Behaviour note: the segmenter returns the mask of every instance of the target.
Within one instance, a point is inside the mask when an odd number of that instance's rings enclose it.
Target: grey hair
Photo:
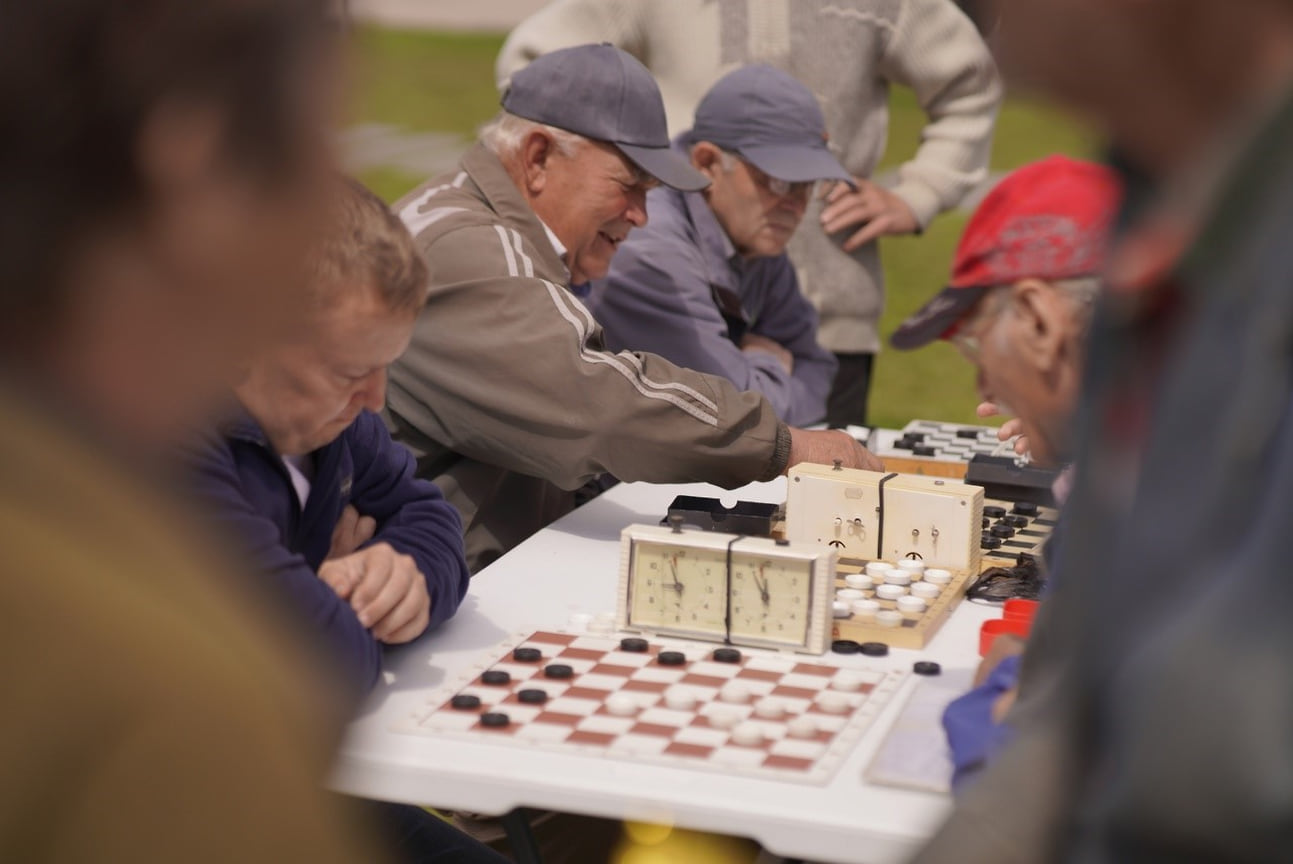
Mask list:
[[[485,147],[501,159],[513,157],[519,150],[526,137],[537,130],[550,138],[559,153],[567,157],[572,156],[587,139],[583,136],[549,125],[527,119],[506,111],[502,111],[481,128],[478,137]]]
[[[1083,329],[1089,324],[1095,304],[1104,284],[1103,278],[1096,276],[1087,276],[1054,281],[1049,284],[1066,296],[1075,308],[1073,313],[1080,318]]]

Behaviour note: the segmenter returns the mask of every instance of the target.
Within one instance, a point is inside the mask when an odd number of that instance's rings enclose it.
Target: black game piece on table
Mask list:
[[[521,689],[517,694],[517,697],[520,702],[526,704],[542,704],[547,701],[548,695],[544,690],[532,688]]]
[[[620,647],[622,651],[636,653],[641,653],[646,652],[649,648],[649,644],[646,639],[635,637],[626,637],[621,640]]]
[[[1013,514],[1009,514],[1001,518],[1002,523],[1014,529],[1021,529],[1027,527],[1029,520],[1024,516]]]
[[[661,651],[657,658],[658,664],[666,666],[677,666],[685,664],[686,658],[682,652],[676,651]]]
[[[864,642],[859,647],[860,653],[867,656],[877,657],[886,656],[889,652],[889,646],[881,642]]]
[[[480,707],[481,701],[479,697],[471,694],[456,694],[451,701],[451,707],[458,710],[473,710]]]
[[[571,666],[564,664],[550,664],[544,668],[544,676],[551,679],[570,679],[573,675],[573,670]]]
[[[723,663],[739,663],[742,655],[739,649],[728,647],[716,648],[713,654],[713,661]]]
[[[912,448],[914,456],[937,456],[937,451],[935,447],[927,445],[917,445]]]
[[[501,670],[487,670],[481,675],[481,679],[484,684],[491,685],[504,685],[510,683],[511,677],[508,672]]]
[[[956,430],[956,437],[966,439],[978,439],[978,430],[973,428],[963,428]]]
[[[990,529],[990,534],[995,537],[1003,538],[1003,539],[1012,537],[1016,531],[1013,528],[1006,524],[1000,522],[993,525]]]
[[[510,722],[510,718],[506,713],[498,712],[487,712],[481,715],[480,719],[481,725],[490,728],[499,728],[506,727]]]
[[[941,666],[937,662],[929,661],[916,661],[913,666],[913,673],[924,676],[933,676],[941,674]]]
[[[537,662],[542,659],[542,654],[540,650],[532,647],[518,647],[512,653],[513,659],[518,662],[527,663]]]
[[[853,654],[858,653],[861,649],[861,645],[857,641],[845,639],[838,639],[831,642],[831,651],[840,654]]]
[[[1002,539],[985,532],[981,537],[981,549],[990,550],[995,550],[1000,548],[1003,544]]]
[[[991,524],[991,519],[987,516],[982,516],[981,529],[988,529]]]
[[[993,505],[986,505],[983,509],[983,515],[988,518],[993,519],[999,519],[1005,516],[1007,511],[1004,507]]]
[[[1033,502],[1020,501],[1014,505],[1012,512],[1021,516],[1034,517],[1038,516],[1038,505]]]

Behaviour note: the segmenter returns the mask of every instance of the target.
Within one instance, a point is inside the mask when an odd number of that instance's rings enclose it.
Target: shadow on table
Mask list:
[[[444,683],[446,677],[443,667],[437,661],[438,654],[446,650],[461,651],[479,651],[495,646],[511,634],[497,625],[480,610],[477,598],[468,595],[453,618],[416,640],[405,645],[387,649],[384,666],[389,670],[394,670],[389,681],[384,681],[377,686],[363,712],[367,714],[379,711],[388,694],[401,691],[434,689]]]
[[[663,509],[658,513],[646,513],[612,501],[598,500],[595,506],[586,506],[545,529],[550,532],[594,540],[618,541],[622,530],[630,524],[658,524],[665,514]]]

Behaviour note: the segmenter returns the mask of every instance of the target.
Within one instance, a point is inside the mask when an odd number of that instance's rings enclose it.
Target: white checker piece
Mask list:
[[[538,747],[556,752],[610,755],[691,769],[733,771],[791,782],[824,783],[832,777],[885,703],[907,678],[907,673],[841,666],[837,675],[873,686],[869,694],[833,688],[834,677],[792,672],[803,659],[745,649],[741,664],[717,663],[706,659],[716,646],[655,637],[651,642],[682,651],[691,661],[684,667],[663,667],[654,662],[656,654],[620,651],[619,633],[611,637],[576,636],[568,647],[605,653],[599,661],[560,657],[562,645],[523,638],[511,640],[499,649],[497,663],[475,667],[459,679],[432,692],[425,707],[394,727],[396,731],[515,746]],[[718,687],[678,683],[686,674],[733,680],[742,669],[777,673],[778,681],[738,678],[753,698],[744,705],[720,701]],[[455,711],[444,705],[455,692],[478,695],[484,709],[504,710],[512,720],[511,731],[500,734],[477,729],[480,711]],[[640,708],[633,716],[613,716],[605,712],[606,700],[576,698],[563,695],[571,686],[601,691],[630,694]],[[698,701],[694,710],[676,710],[666,707],[663,693],[622,690],[626,680],[660,683],[684,689]],[[778,720],[757,718],[753,708],[777,686],[804,688],[819,694],[815,699],[775,696],[786,711]],[[810,718],[818,731],[835,735],[830,742],[790,736],[788,721],[798,717]],[[512,702],[498,709],[498,704],[516,691],[532,688],[547,691],[550,700],[540,707]],[[736,723],[759,727],[764,743],[759,746],[739,746],[731,740]],[[511,684],[497,687],[472,684],[486,668],[510,672]],[[762,765],[769,755],[814,763],[803,770],[774,769]],[[509,652],[518,645],[536,648],[544,655],[539,663],[516,663]],[[570,666],[576,674],[574,680],[546,679],[542,669],[553,662]],[[614,737],[605,745],[579,744],[567,740],[573,730]],[[821,693],[848,700],[848,713],[827,713],[818,702]],[[714,749],[706,757],[663,752],[674,743]],[[593,674],[588,671],[597,663],[633,668],[632,676]],[[630,731],[638,722],[675,729],[672,736],[636,734]],[[536,721],[544,711],[581,717],[574,725]],[[692,726],[698,714],[711,719],[711,727]],[[724,714],[725,728],[718,728],[714,716]],[[816,665],[835,666],[827,660]]]

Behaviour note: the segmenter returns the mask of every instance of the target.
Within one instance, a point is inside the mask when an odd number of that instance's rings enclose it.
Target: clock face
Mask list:
[[[634,544],[630,606],[630,621],[637,626],[657,627],[722,635],[726,629],[726,579],[727,557],[725,549],[694,548],[640,541]]]
[[[811,562],[754,554],[733,562],[731,592],[731,631],[733,638],[755,641],[767,641],[790,645],[801,645],[807,640],[810,621],[813,589]]]

